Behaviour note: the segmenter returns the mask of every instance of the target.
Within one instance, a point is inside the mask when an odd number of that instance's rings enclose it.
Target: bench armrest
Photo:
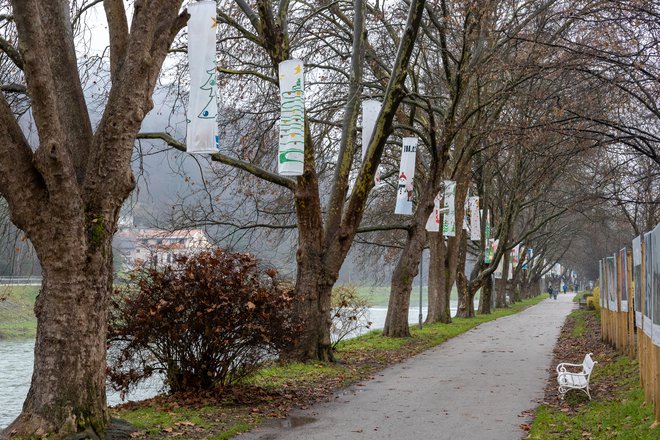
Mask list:
[[[556,369],[557,373],[571,372],[566,369],[566,367],[568,367],[583,368],[583,364],[562,363],[561,363],[557,365]]]

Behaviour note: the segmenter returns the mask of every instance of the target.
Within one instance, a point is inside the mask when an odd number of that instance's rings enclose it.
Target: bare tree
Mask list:
[[[32,149],[15,114],[20,109],[12,108],[4,94],[0,96],[0,191],[10,209],[12,222],[24,231],[33,244],[42,266],[44,279],[35,307],[38,324],[32,383],[21,414],[4,432],[3,436],[42,437],[50,433],[58,437],[74,434],[93,438],[104,437],[109,421],[106,405],[105,386],[106,313],[112,278],[112,256],[111,243],[121,205],[135,185],[130,165],[133,144],[143,119],[152,106],[151,96],[170,45],[187,20],[187,14],[180,14],[181,1],[147,0],[135,3],[130,28],[124,3],[119,0],[103,1],[109,26],[111,87],[101,120],[96,127],[92,126],[80,79],[73,27],[79,9],[71,13],[68,1],[42,2],[27,0],[11,2],[11,22],[4,29],[17,32],[13,45],[4,38],[1,57],[5,63],[8,57],[21,72],[38,136],[38,145]]]

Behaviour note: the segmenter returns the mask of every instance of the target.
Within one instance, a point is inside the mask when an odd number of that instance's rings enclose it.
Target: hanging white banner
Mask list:
[[[380,101],[374,100],[367,100],[362,102],[362,159],[364,159],[368,147],[373,134],[377,118],[381,108],[381,104]]]
[[[414,180],[416,153],[416,149],[418,141],[417,137],[404,137],[402,140],[402,149],[399,176],[398,180],[397,197],[395,211],[396,214],[411,215],[412,213],[414,196]]]
[[[468,231],[470,230],[469,223],[469,197],[467,193],[466,195],[463,207],[464,211],[463,220],[463,226],[462,226],[464,231]]]
[[[514,268],[517,268],[519,261],[519,250],[520,244],[517,244],[511,251],[511,260],[512,264],[510,265]]]
[[[494,275],[496,279],[502,279],[504,270],[504,258],[500,258],[500,259],[499,263],[494,273]]]
[[[297,59],[285,60],[279,64],[279,78],[281,102],[281,113],[278,158],[278,173],[287,176],[297,176],[303,174],[304,166],[304,100],[304,66],[302,61]]]
[[[215,1],[201,1],[188,4],[188,12],[190,16],[188,23],[188,53],[190,77],[190,91],[187,118],[186,151],[190,153],[200,153],[211,154],[219,151],[217,115],[217,93],[216,64],[215,60],[216,52],[216,9],[217,5]]]
[[[480,219],[479,198],[478,196],[474,196],[469,198],[470,222],[470,239],[473,241],[480,241]]]
[[[443,236],[456,236],[455,206],[456,181],[446,180],[444,182],[445,189],[444,194],[444,207],[446,211],[443,217]]]
[[[439,232],[440,228],[440,205],[442,196],[442,192],[439,192],[434,200],[434,208],[427,221],[426,230],[430,232]]]

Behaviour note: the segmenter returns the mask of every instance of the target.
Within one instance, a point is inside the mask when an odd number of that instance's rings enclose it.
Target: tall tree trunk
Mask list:
[[[110,213],[106,217],[86,218],[83,213],[65,218],[66,214],[62,213],[60,218],[53,218],[53,230],[33,232],[31,236],[43,269],[43,283],[34,308],[37,321],[37,334],[34,353],[35,357],[31,385],[20,416],[4,431],[8,435],[14,432],[21,437],[63,436],[76,432],[77,438],[104,438],[109,418],[106,406],[106,310],[112,287],[112,253],[111,242],[117,215]],[[70,235],[62,232],[68,230]]]
[[[471,318],[475,316],[474,311],[474,293],[470,294],[469,284],[465,272],[467,252],[467,240],[462,240],[459,246],[459,253],[458,257],[456,281],[458,296],[457,317]]]
[[[503,308],[507,307],[506,299],[507,285],[508,270],[509,258],[509,252],[505,252],[502,257],[503,263],[503,268],[502,278],[496,281],[496,308]]]
[[[406,337],[410,336],[408,317],[413,278],[419,273],[419,264],[426,237],[426,231],[423,224],[418,223],[410,229],[408,239],[405,247],[392,275],[391,288],[387,314],[383,332],[383,336],[394,337]],[[415,218],[420,217],[417,212]]]
[[[485,278],[483,283],[481,287],[481,293],[479,307],[479,314],[491,314],[492,290],[492,280],[490,275]]]
[[[430,251],[428,297],[428,312],[425,322],[429,324],[437,322],[451,323],[450,306],[450,297],[446,287],[446,276],[445,267],[446,247],[444,243],[444,238],[441,233],[428,233],[428,239]]]
[[[302,258],[303,255],[299,248],[298,255],[298,265],[295,289],[295,296],[297,300],[294,310],[297,316],[303,320],[304,324],[303,329],[297,337],[297,342],[282,353],[283,360],[289,360],[302,361],[312,359],[324,361],[334,361],[331,348],[330,331],[331,319],[330,314],[331,298],[333,283],[324,282],[321,258],[309,258],[309,254]]]
[[[33,244],[43,269],[43,287],[35,303],[37,326],[34,367],[31,385],[21,413],[0,436],[28,438],[104,438],[108,420],[105,392],[106,352],[106,316],[112,277],[112,256],[111,243],[121,205],[135,186],[130,164],[134,141],[143,119],[153,105],[151,98],[163,61],[174,38],[187,21],[187,14],[179,15],[181,1],[152,0],[149,7],[135,7],[129,34],[125,6],[122,2],[105,2],[110,39],[112,85],[102,117],[93,132],[81,83],[68,1],[52,0],[48,2],[12,1],[12,7],[23,64],[23,70],[39,145],[36,149],[28,143],[18,122],[4,96],[0,93],[0,192],[7,201],[14,223],[24,231]]]

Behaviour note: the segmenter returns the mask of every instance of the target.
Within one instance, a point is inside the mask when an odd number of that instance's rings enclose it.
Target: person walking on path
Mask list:
[[[562,296],[557,302],[546,300],[522,312],[485,323],[434,348],[375,374],[374,378],[337,394],[332,402],[314,405],[310,409],[293,412],[288,420],[253,430],[241,436],[241,440],[372,440],[395,439],[507,440],[520,439],[523,434],[520,425],[530,421],[523,415],[542,401],[552,358],[552,352],[565,318],[575,305],[568,296]]]
[[[549,298],[554,298],[556,301],[557,297],[557,293],[553,288],[551,284],[548,288]]]

